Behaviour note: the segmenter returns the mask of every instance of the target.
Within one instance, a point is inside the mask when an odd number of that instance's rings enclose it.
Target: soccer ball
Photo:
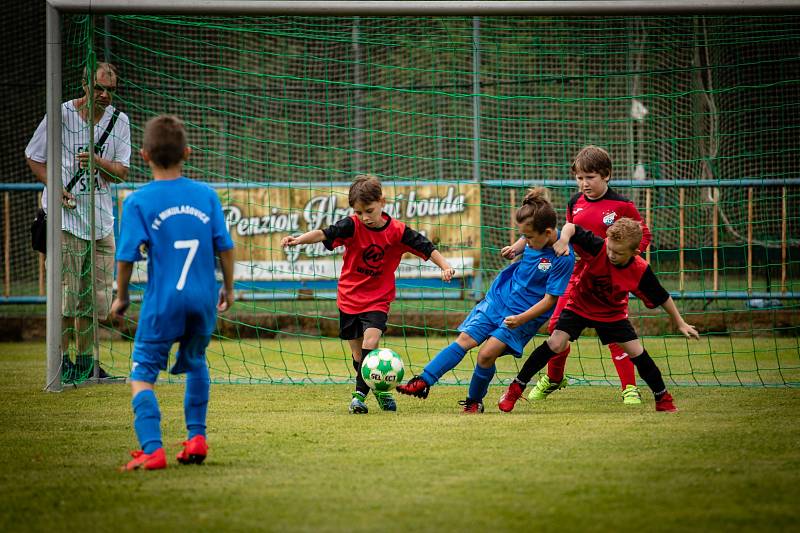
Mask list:
[[[361,374],[363,378],[370,388],[378,392],[386,392],[394,389],[397,384],[402,381],[404,373],[404,365],[400,356],[392,350],[384,348],[379,348],[368,353],[362,361]]]

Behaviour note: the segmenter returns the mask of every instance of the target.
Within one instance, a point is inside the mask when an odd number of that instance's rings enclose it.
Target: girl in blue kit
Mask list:
[[[519,358],[526,345],[550,316],[559,297],[565,292],[574,264],[574,255],[571,250],[568,255],[557,257],[552,247],[558,238],[555,210],[546,198],[544,189],[535,189],[528,192],[515,216],[519,231],[527,242],[521,259],[505,268],[493,282],[486,296],[471,312],[458,328],[460,333],[456,340],[437,354],[425,367],[421,375],[413,378],[406,384],[397,387],[398,392],[424,399],[428,396],[429,390],[446,372],[456,367],[470,349],[481,346],[466,400],[459,402],[466,413],[478,413],[484,410],[483,401],[495,372],[495,360],[508,352]]]

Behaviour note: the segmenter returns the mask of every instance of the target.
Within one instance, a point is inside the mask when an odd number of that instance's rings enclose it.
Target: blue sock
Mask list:
[[[433,385],[447,372],[451,370],[460,363],[467,352],[456,342],[453,342],[438,353],[425,367],[422,373],[421,377],[429,386]]]
[[[206,419],[210,384],[208,368],[205,361],[200,368],[192,370],[186,374],[186,386],[184,402],[184,407],[185,419],[188,432],[188,438],[190,439],[197,435],[206,435]]]
[[[484,368],[476,364],[470,383],[468,395],[470,399],[477,401],[482,401],[487,394],[489,385],[496,372],[496,366],[494,365],[489,368]]]
[[[132,404],[134,415],[134,428],[138,439],[144,453],[150,454],[163,446],[162,444],[160,426],[161,416],[157,400],[153,390],[146,389],[138,393],[132,400]]]

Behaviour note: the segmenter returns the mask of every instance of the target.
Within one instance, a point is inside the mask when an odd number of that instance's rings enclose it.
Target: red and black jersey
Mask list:
[[[326,238],[323,243],[326,248],[331,250],[339,246],[344,246],[343,265],[338,283],[337,304],[340,310],[349,314],[356,314],[371,311],[381,311],[388,314],[390,304],[395,298],[395,274],[403,254],[409,252],[427,260],[435,249],[432,243],[424,236],[408,227],[402,222],[398,221],[383,213],[383,217],[386,222],[382,228],[369,228],[356,215],[340,220],[322,231]]]
[[[582,256],[584,265],[582,272],[576,275],[575,285],[569,296],[566,308],[588,319],[604,322],[610,322],[627,319],[628,315],[627,307],[629,296],[631,292],[641,299],[648,308],[654,308],[666,302],[670,295],[659,282],[649,265],[639,256],[634,256],[625,266],[616,266],[609,261],[606,250],[606,240],[581,227],[576,225],[576,231],[570,242]]]
[[[581,226],[602,238],[606,237],[607,230],[618,218],[629,218],[640,222],[643,230],[643,237],[639,247],[640,252],[644,252],[652,240],[651,232],[643,222],[641,216],[632,201],[621,195],[609,187],[604,196],[596,200],[589,199],[582,193],[577,193],[569,200],[566,215],[567,221]]]

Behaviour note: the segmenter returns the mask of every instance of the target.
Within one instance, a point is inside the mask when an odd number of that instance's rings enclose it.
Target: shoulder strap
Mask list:
[[[95,153],[98,153],[108,138],[113,129],[120,112],[116,107],[110,119],[104,132],[95,144],[94,149]],[[66,192],[71,192],[81,177],[86,173],[86,169],[80,168],[75,174],[65,188]]]
[[[119,109],[115,109],[104,132],[100,138],[95,144],[95,152],[103,146],[110,134],[113,129],[118,117],[120,113]]]

